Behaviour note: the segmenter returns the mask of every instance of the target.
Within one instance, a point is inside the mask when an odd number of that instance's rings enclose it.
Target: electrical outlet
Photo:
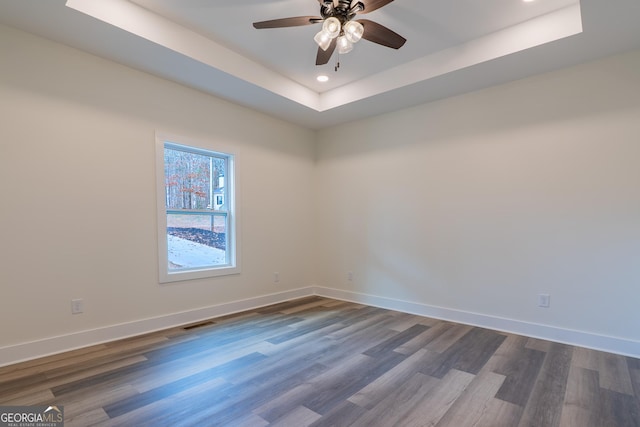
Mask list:
[[[74,314],[79,314],[83,313],[84,309],[84,304],[83,299],[74,299],[72,300],[71,301],[71,313]]]
[[[279,272],[274,272],[273,275],[273,279],[274,283],[278,283],[280,280],[280,276]]]
[[[347,280],[350,282],[354,281],[353,280],[353,273],[354,272],[351,271],[347,272]]]
[[[538,306],[544,308],[549,308],[550,306],[550,295],[548,294],[539,294],[538,297]]]

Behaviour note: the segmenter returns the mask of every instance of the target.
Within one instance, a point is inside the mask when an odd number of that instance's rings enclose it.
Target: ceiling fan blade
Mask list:
[[[323,65],[328,63],[328,62],[335,50],[337,45],[337,39],[333,39],[330,44],[326,51],[325,51],[320,48],[318,48],[318,50],[316,60],[316,65]]]
[[[391,48],[398,49],[404,45],[406,41],[406,39],[393,31],[382,25],[372,21],[364,19],[356,21],[360,23],[364,26],[364,31],[362,38],[375,43]]]
[[[365,7],[363,11],[359,12],[360,13],[365,14],[371,12],[380,8],[392,2],[394,0],[358,0],[363,3]]]
[[[277,19],[265,21],[255,22],[253,24],[254,28],[261,29],[291,27],[309,25],[317,23],[322,22],[323,18],[316,16],[302,16],[298,17],[294,17]]]

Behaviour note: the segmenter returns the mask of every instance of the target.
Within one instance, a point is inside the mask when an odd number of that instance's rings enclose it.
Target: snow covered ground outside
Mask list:
[[[170,264],[174,265],[178,268],[193,268],[216,265],[222,265],[226,263],[225,251],[223,250],[194,242],[171,235],[167,235],[168,255],[168,260]]]

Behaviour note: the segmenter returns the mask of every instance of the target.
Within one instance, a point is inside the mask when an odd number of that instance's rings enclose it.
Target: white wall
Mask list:
[[[626,352],[640,354],[640,104],[640,51],[635,52],[322,131],[319,136],[317,178],[319,266],[318,285],[337,289],[360,300],[365,293],[391,301],[399,300],[416,303],[453,318],[470,318],[464,314],[474,313],[480,322],[496,324],[491,319],[504,317],[503,327],[537,324],[553,327],[536,329],[542,334],[556,329],[580,331],[596,338],[590,345],[606,347],[598,336],[623,338]],[[551,308],[543,309],[537,307],[537,294],[551,293]],[[353,282],[347,280],[347,271],[353,271]]]
[[[313,195],[308,191],[313,186],[315,133],[138,71],[0,25],[0,115],[2,122],[0,129],[0,348],[95,329],[301,288],[312,284]],[[154,150],[155,130],[237,146],[241,184],[243,273],[234,276],[164,285],[158,283]],[[85,314],[71,316],[70,299],[85,299]],[[272,283],[272,272],[280,271],[280,284]]]

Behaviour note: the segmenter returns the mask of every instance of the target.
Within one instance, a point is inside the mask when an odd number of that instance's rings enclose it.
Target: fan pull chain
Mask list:
[[[334,70],[336,73],[340,67],[340,61],[339,52],[337,56],[336,54],[336,64]]]

